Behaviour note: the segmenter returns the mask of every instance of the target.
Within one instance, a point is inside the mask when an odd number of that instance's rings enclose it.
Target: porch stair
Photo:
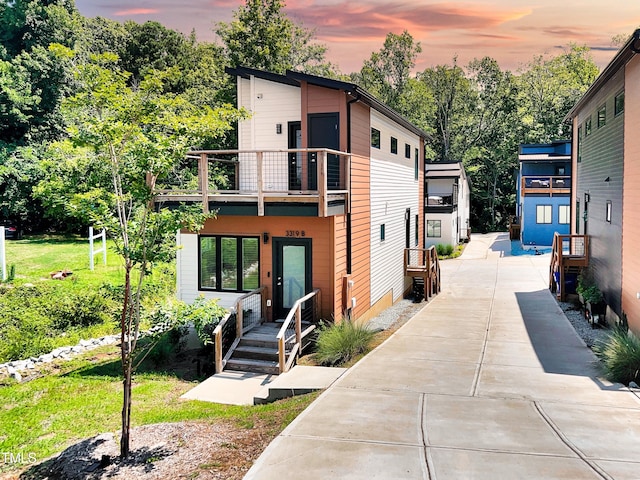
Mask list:
[[[232,353],[225,366],[225,370],[272,374],[279,375],[278,348],[278,343],[276,338],[281,324],[270,322],[261,324],[243,335],[240,339],[238,344]]]

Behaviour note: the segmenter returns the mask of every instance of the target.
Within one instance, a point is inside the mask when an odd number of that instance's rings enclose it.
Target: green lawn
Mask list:
[[[110,360],[94,363],[87,360],[74,360],[63,365],[61,372],[20,384],[10,383],[0,386],[0,452],[22,452],[34,454],[39,462],[76,442],[103,432],[117,432],[120,427],[120,415],[122,403],[122,384],[119,374],[119,360]],[[132,420],[134,426],[164,422],[229,420],[244,428],[252,428],[254,421],[259,418],[266,419],[278,412],[283,424],[273,426],[278,432],[312,401],[315,395],[309,395],[261,406],[235,406],[196,401],[183,401],[178,398],[196,384],[170,375],[159,373],[139,373],[134,378]],[[0,463],[0,472],[14,470],[19,467]]]

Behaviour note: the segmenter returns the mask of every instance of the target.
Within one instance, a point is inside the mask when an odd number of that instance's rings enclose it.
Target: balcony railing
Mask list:
[[[570,194],[571,184],[571,176],[522,176],[521,190],[524,195],[529,194],[546,194],[552,196],[555,194]]]
[[[265,204],[318,203],[318,216],[329,216],[341,210],[332,210],[332,206],[339,205],[346,214],[349,210],[350,154],[330,149],[291,149],[287,150],[226,150],[189,152],[182,171],[169,178],[157,183],[163,187],[156,197],[156,202],[189,202],[202,201],[204,210],[208,211],[210,202],[252,202],[256,204],[259,217],[265,214]]]

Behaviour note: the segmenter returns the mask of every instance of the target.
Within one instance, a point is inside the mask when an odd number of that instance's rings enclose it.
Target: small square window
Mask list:
[[[441,220],[427,220],[427,237],[434,237],[438,238],[441,237]]]
[[[598,110],[597,115],[597,127],[598,129],[606,125],[606,105],[604,105]]]
[[[536,205],[536,224],[552,224],[552,205]]]
[[[612,203],[611,201],[607,201],[606,204],[606,222],[611,223],[612,219]]]
[[[380,148],[380,131],[374,128],[371,128],[371,146],[375,148]]]
[[[386,237],[385,224],[381,224],[380,227],[380,240],[383,241],[384,241]]]
[[[398,141],[395,137],[391,137],[391,153],[396,154],[397,154],[398,150]]]
[[[625,95],[624,91],[620,93],[615,97],[614,106],[614,115],[617,116],[621,114],[624,110],[624,99]]]
[[[591,133],[591,116],[589,116],[585,121],[585,125],[584,123],[585,129],[585,136],[589,136]]]

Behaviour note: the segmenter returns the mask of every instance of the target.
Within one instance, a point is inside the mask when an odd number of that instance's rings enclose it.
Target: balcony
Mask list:
[[[425,200],[425,213],[452,213],[457,208],[458,198],[458,194],[456,190],[455,192],[440,194],[442,193],[433,193],[429,192]]]
[[[289,215],[325,217],[348,213],[350,206],[349,190],[351,154],[329,149],[289,149],[285,150],[226,150],[189,152],[180,172],[175,172],[172,178],[163,183],[158,182],[159,189],[155,201],[166,205],[201,202],[205,212],[216,211],[220,214],[235,214],[261,216],[270,215]]]
[[[567,195],[571,193],[571,176],[523,176],[521,180],[521,191],[523,195],[541,194],[549,196],[558,195]]]

